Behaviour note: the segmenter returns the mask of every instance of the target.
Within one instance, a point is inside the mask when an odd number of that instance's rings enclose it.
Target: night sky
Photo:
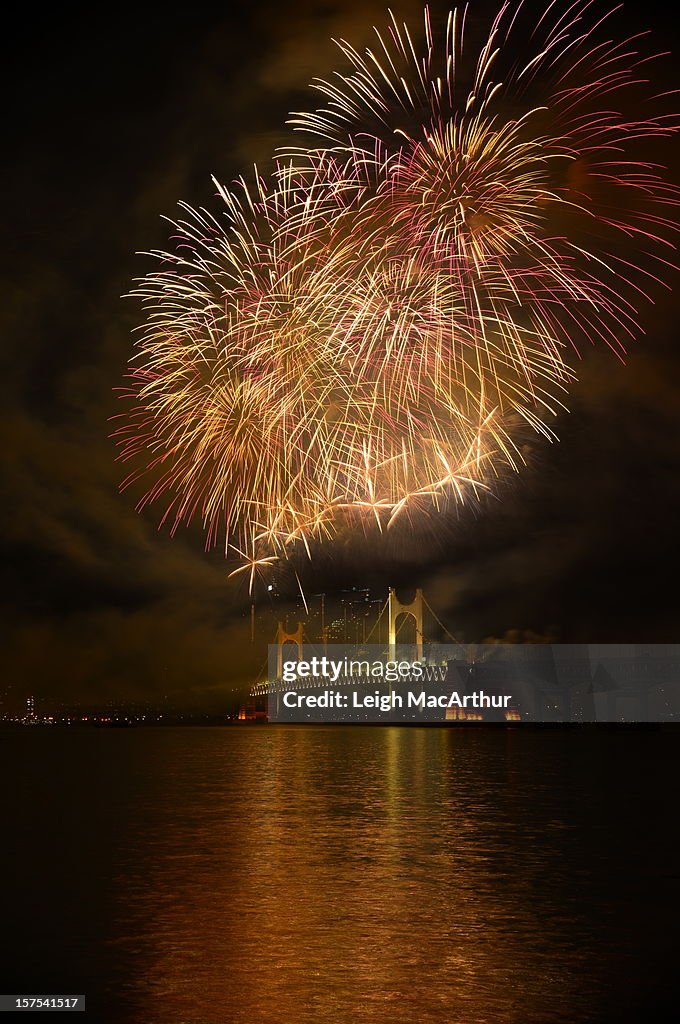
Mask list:
[[[253,654],[246,650],[248,597],[244,582],[229,581],[220,551],[205,553],[200,528],[158,533],[161,505],[139,515],[133,509],[140,492],[118,493],[122,472],[109,436],[136,324],[142,319],[137,301],[120,298],[153,261],[134,253],[164,246],[177,201],[214,205],[211,173],[227,183],[284,141],[286,113],[313,104],[306,83],[337,65],[331,35],[367,44],[372,24],[385,22],[383,3],[261,3],[235,8],[107,7],[108,20],[86,20],[62,10],[38,17],[27,4],[5,42],[5,219],[3,325],[3,557],[5,562],[3,672],[13,700],[33,693],[65,700],[152,699],[168,694],[173,700],[216,707],[245,679]],[[366,584],[384,592],[388,584],[422,586],[443,619],[467,641],[524,629],[570,641],[678,642],[680,632],[678,527],[680,508],[680,274],[669,276],[674,294],[658,288],[640,318],[648,334],[634,345],[624,367],[606,350],[586,354],[569,400],[570,412],[555,425],[560,444],[531,443],[527,469],[479,509],[432,519],[417,537],[367,543],[344,535],[311,565],[301,560],[297,568],[308,593]],[[661,3],[644,4],[644,25],[653,29],[655,48],[680,50],[677,28]],[[665,150],[675,181],[680,180],[680,143]],[[680,86],[670,60],[659,83],[668,88]],[[419,4],[395,5],[396,13],[418,17]]]

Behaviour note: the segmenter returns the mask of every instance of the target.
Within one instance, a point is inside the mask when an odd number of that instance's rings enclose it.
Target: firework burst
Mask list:
[[[390,524],[451,500],[464,501],[522,462],[517,443],[526,428],[551,436],[549,423],[573,377],[570,356],[584,341],[602,341],[620,354],[637,329],[636,311],[648,283],[667,267],[678,194],[659,166],[636,155],[639,144],[675,132],[678,120],[656,112],[637,37],[613,44],[589,1],[555,5],[529,30],[522,4],[504,4],[476,52],[467,45],[464,12],[452,12],[437,33],[426,9],[422,32],[412,34],[393,20],[363,55],[343,41],[339,45],[350,70],[316,84],[325,106],[291,118],[304,143],[278,153],[272,178],[228,190],[217,184],[222,209],[218,215],[185,207],[175,251],[156,253],[162,264],[135,288],[149,312],[131,374],[133,407],[118,435],[123,457],[136,463],[128,482],[149,471],[153,478],[141,505],[165,496],[171,526],[199,517],[212,544],[222,535],[251,578],[298,545],[333,534],[339,522]],[[635,121],[612,109],[614,99],[630,92],[647,115]]]

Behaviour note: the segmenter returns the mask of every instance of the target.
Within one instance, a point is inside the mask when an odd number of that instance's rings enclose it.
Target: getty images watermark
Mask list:
[[[680,722],[680,645],[571,645],[549,644],[521,645],[494,644],[358,645],[270,645],[267,678],[253,688],[252,697],[266,702],[269,720],[293,722],[419,723],[472,722]]]
[[[286,685],[313,680],[320,684],[315,692],[305,689],[291,689],[283,691],[282,702],[285,709],[376,709],[382,712],[403,708],[426,709],[471,708],[507,709],[512,699],[512,694],[485,694],[482,690],[471,693],[447,692],[426,688],[428,684],[440,685],[447,682],[448,666],[427,664],[418,660],[387,660],[343,657],[338,659],[315,655],[308,659],[282,661],[281,681]],[[340,681],[347,686],[348,681],[394,683],[407,684],[402,692],[389,688],[366,693],[365,686],[348,690],[324,688],[324,683],[336,684]]]

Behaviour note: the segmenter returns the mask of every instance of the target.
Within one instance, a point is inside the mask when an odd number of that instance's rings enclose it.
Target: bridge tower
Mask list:
[[[415,633],[417,656],[420,661],[423,656],[423,593],[421,588],[417,589],[413,601],[408,604],[401,603],[398,599],[394,588],[389,588],[388,605],[389,637],[389,650],[390,658],[394,659],[396,652],[396,623],[398,616],[402,614],[410,616],[415,620]]]
[[[297,648],[297,654],[298,660],[302,660],[303,650],[303,626],[302,622],[298,621],[297,628],[294,632],[289,632],[284,628],[283,623],[279,621],[276,635],[277,653],[277,679],[281,680],[283,672],[283,646],[287,643],[294,643]]]

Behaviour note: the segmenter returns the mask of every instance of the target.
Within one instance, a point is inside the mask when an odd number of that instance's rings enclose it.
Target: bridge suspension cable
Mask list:
[[[389,598],[385,600],[383,605],[373,626],[366,637],[364,642],[366,643],[370,642],[372,636],[375,630],[379,627],[381,619],[383,615],[388,608]],[[380,635],[378,631],[377,643],[381,642],[380,641]]]
[[[460,646],[464,646],[461,641],[456,638],[438,617],[425,597],[423,595],[423,603],[437,623],[447,636],[456,644]]]

